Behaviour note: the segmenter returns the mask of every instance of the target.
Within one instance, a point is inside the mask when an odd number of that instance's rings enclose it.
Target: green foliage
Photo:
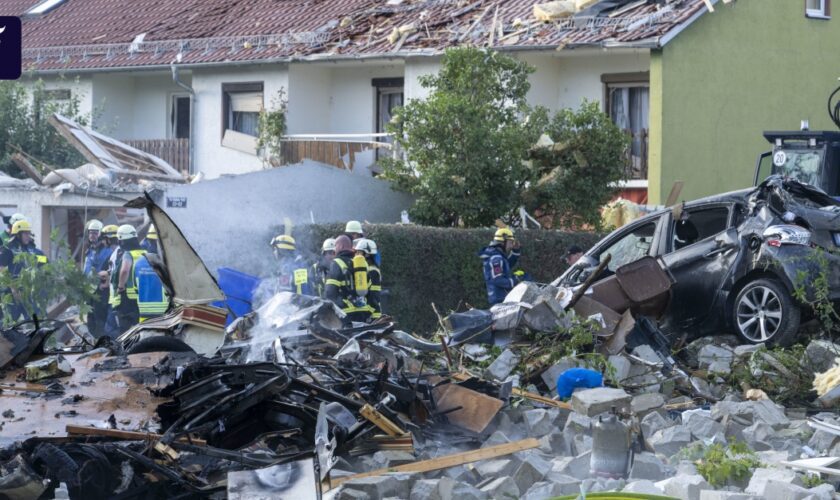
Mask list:
[[[499,218],[509,222],[517,220],[519,207],[551,219],[556,227],[598,227],[600,207],[614,194],[611,184],[622,178],[628,138],[594,102],[584,102],[579,110],[563,109],[549,120],[547,109],[527,105],[526,96],[530,88],[528,77],[535,69],[521,61],[494,51],[470,47],[448,49],[443,58],[440,74],[421,77],[421,84],[431,92],[427,100],[413,100],[395,112],[395,118],[388,128],[405,154],[405,160],[392,158],[381,160],[385,177],[395,182],[398,188],[414,194],[418,199],[410,214],[419,222],[437,226],[487,226]],[[555,142],[554,146],[534,148],[541,134],[546,134]]]
[[[553,219],[555,227],[601,227],[600,208],[609,201],[616,190],[611,185],[624,177],[625,150],[628,146],[628,138],[600,108],[597,102],[584,101],[579,110],[563,109],[552,118],[547,133],[555,144],[548,147],[535,148],[532,153],[532,175],[530,187],[524,194],[525,207],[530,213],[538,212]]]
[[[732,372],[728,375],[727,380],[736,390],[740,390],[744,384],[748,386],[762,389],[775,403],[787,406],[809,406],[814,397],[812,384],[814,375],[809,366],[801,361],[805,358],[805,346],[800,343],[786,348],[776,347],[770,349],[762,347],[752,354],[748,363],[739,363],[733,366]]]
[[[814,488],[821,485],[825,483],[819,474],[807,474],[802,477],[803,487],[809,489]]]
[[[741,484],[750,478],[755,468],[760,467],[761,463],[755,454],[743,443],[733,442],[726,446],[716,443],[708,447],[701,458],[696,462],[697,470],[713,487],[717,488],[727,485],[734,485]]]
[[[398,320],[402,329],[422,333],[430,333],[438,330],[438,321],[431,306],[434,301],[439,312],[444,315],[453,310],[462,310],[469,306],[488,308],[481,261],[477,254],[492,238],[495,229],[469,229],[435,228],[412,225],[366,225],[366,235],[376,241],[382,256],[383,285],[387,291],[384,301],[384,310]],[[519,266],[530,274],[534,281],[546,283],[559,276],[567,268],[563,258],[566,249],[573,244],[586,249],[599,240],[599,235],[591,233],[568,233],[544,230],[516,230],[516,236],[522,242],[523,252]],[[300,248],[307,248],[313,254],[319,254],[322,240],[342,233],[345,226],[335,224],[297,227],[294,235]]]
[[[52,166],[62,168],[73,168],[85,163],[84,159],[48,122],[48,118],[54,113],[59,113],[84,125],[90,124],[90,116],[80,112],[80,97],[73,93],[70,100],[61,103],[50,100],[43,81],[38,80],[28,87],[17,81],[0,81],[0,121],[3,125],[0,129],[0,170],[15,176],[21,177],[25,175],[9,160],[14,151],[13,146],[18,147],[33,157]]]
[[[826,250],[817,247],[801,263],[804,268],[797,271],[793,295],[794,299],[800,303],[809,305],[825,332],[829,333],[840,325],[840,316],[835,309],[834,303],[831,298],[831,290],[828,278],[830,271]]]
[[[281,160],[281,153],[282,137],[286,134],[287,120],[287,106],[288,102],[285,95],[285,90],[280,88],[271,103],[271,110],[262,109],[259,113],[257,147],[262,150],[263,161],[268,164],[274,166],[278,165]]]
[[[431,92],[427,100],[413,100],[397,111],[395,120],[387,129],[396,134],[396,141],[405,153],[407,160],[387,159],[381,162],[385,177],[395,182],[397,187],[418,197],[411,213],[414,220],[428,225],[478,227],[491,225],[498,218],[512,218],[521,204],[521,193],[529,179],[529,170],[524,161],[530,147],[536,142],[547,123],[547,113],[541,109],[532,109],[527,105],[526,96],[530,86],[527,78],[535,70],[527,64],[495,51],[470,47],[447,49],[443,57],[440,74],[421,77],[420,84]]]
[[[595,322],[585,319],[573,317],[570,328],[551,333],[538,333],[530,345],[526,354],[522,356],[522,364],[524,369],[537,363],[541,366],[548,366],[553,365],[565,358],[574,358],[580,361],[583,366],[603,373],[607,382],[617,386],[615,367],[608,362],[605,356],[594,351],[595,340],[594,333],[601,328]]]
[[[78,306],[81,314],[86,314],[90,309],[89,303],[94,295],[94,284],[83,273],[72,259],[63,259],[51,260],[46,263],[38,264],[34,255],[23,253],[15,256],[15,263],[23,263],[23,268],[16,278],[7,272],[0,272],[0,294],[0,307],[3,313],[3,320],[5,327],[16,322],[12,315],[12,305],[16,299],[26,307],[28,314],[36,313],[43,316],[50,305],[65,298],[71,305]],[[59,249],[58,255],[70,255],[66,243],[59,240],[57,231],[53,231],[50,238]]]

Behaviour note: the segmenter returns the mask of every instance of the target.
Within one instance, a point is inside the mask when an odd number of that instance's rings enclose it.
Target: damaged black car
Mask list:
[[[588,293],[601,302],[618,309],[623,298],[613,292],[619,288],[608,286],[618,268],[647,256],[657,257],[673,279],[669,304],[659,318],[661,329],[674,339],[685,335],[690,338],[731,330],[748,342],[786,346],[795,340],[801,324],[813,317],[815,302],[835,302],[840,295],[840,203],[817,188],[788,178],[772,175],[757,187],[696,200],[647,215],[613,232],[592,248],[556,281],[561,285],[569,287],[582,284],[609,255],[610,260]]]

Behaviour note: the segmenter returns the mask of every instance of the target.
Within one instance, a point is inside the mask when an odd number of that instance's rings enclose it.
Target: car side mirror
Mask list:
[[[726,230],[725,232],[721,233],[715,237],[715,243],[718,248],[733,248],[739,245],[739,239],[737,229],[733,227]]]

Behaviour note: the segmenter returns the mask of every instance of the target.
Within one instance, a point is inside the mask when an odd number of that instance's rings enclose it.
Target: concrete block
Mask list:
[[[700,494],[700,500],[761,500],[760,497],[744,493],[730,491],[716,490],[703,490]]]
[[[651,412],[664,406],[665,404],[665,398],[663,394],[659,393],[647,393],[638,395],[632,398],[631,403],[631,408],[634,414],[635,414],[641,418]]]
[[[504,350],[488,367],[484,373],[484,378],[492,380],[503,381],[509,376],[519,362],[519,357],[509,350]]]
[[[380,476],[366,477],[352,480],[342,484],[342,489],[339,498],[354,498],[355,493],[360,493],[369,497],[367,498],[383,498],[389,496],[400,496],[401,491],[398,491],[400,486],[399,482],[394,476]],[[404,492],[403,497],[407,496],[409,492]]]
[[[577,434],[574,438],[571,445],[573,453],[576,456],[581,454],[586,453],[591,451],[593,446],[593,438],[587,435],[581,434]]]
[[[651,480],[635,480],[627,484],[622,490],[622,492],[635,493],[651,495],[663,495],[663,491],[655,485]]]
[[[507,500],[519,498],[520,493],[518,487],[511,477],[498,477],[481,487],[480,490],[488,495],[488,497],[494,500]]]
[[[675,421],[667,419],[657,412],[653,412],[644,416],[641,420],[640,427],[644,441],[650,450],[652,447],[648,445],[648,441],[657,431],[677,425]]]
[[[672,475],[672,470],[653,453],[643,452],[635,455],[630,475],[630,479],[635,479],[657,481],[663,480]]]
[[[724,347],[711,344],[702,347],[698,354],[698,361],[700,369],[708,369],[713,364],[718,363],[727,368],[727,372],[733,361],[735,356],[734,351]]]
[[[577,491],[567,493],[562,485],[548,481],[543,481],[532,484],[521,498],[523,500],[544,500],[550,498],[576,493]]]
[[[559,487],[562,495],[570,495],[579,493],[580,487],[582,480],[557,472],[550,472],[546,476],[545,481],[550,482],[554,485]]]
[[[806,348],[805,355],[809,368],[816,373],[823,372],[834,366],[836,358],[840,357],[840,345],[824,340],[812,340]]]
[[[811,496],[811,492],[804,487],[786,482],[773,480],[772,479],[768,481],[762,497],[767,500],[802,500]]]
[[[658,431],[650,438],[647,441],[656,453],[661,454],[667,457],[671,457],[677,453],[691,442],[691,433],[688,427],[681,425],[663,429]]]
[[[507,443],[513,441],[513,439],[509,438],[507,434],[501,431],[497,430],[487,438],[484,442],[481,447],[483,448]]]
[[[579,414],[581,413],[572,412],[566,421],[563,431],[570,439],[574,437],[574,435],[583,434],[591,435],[592,429],[593,419],[585,415]]]
[[[526,428],[529,437],[541,437],[555,430],[555,428],[551,416],[547,410],[543,409],[535,409],[526,411],[523,415]]]
[[[519,491],[527,491],[534,484],[543,480],[548,471],[549,470],[543,470],[530,461],[523,461],[522,463],[510,477],[511,477],[516,484]]]
[[[550,472],[553,472],[583,480],[590,476],[590,463],[591,453],[588,452],[574,457],[565,457],[557,458],[552,461],[552,468]]]
[[[609,411],[613,407],[620,411],[628,411],[630,408],[631,397],[624,390],[604,387],[577,391],[572,395],[571,402],[571,406],[575,412],[591,417]]]
[[[501,459],[497,459],[487,460],[479,462],[475,465],[475,469],[482,478],[485,479],[490,477],[509,476],[518,468],[521,462],[515,458],[503,458]]]
[[[744,358],[750,356],[764,346],[764,344],[748,344],[746,345],[739,345],[734,348],[734,355],[738,358]]]
[[[490,497],[488,494],[469,484],[465,483],[459,483],[453,489],[452,494],[452,498],[458,500],[486,500]]]
[[[710,418],[697,414],[692,414],[684,423],[689,429],[693,437],[700,440],[708,440],[716,437],[725,444],[725,427],[720,423]]]
[[[789,469],[761,468],[757,468],[753,473],[748,485],[744,491],[749,494],[760,496],[765,496],[770,488],[771,481],[777,483],[791,484],[797,486],[802,486],[801,480],[795,472]]]
[[[742,432],[743,437],[747,444],[757,451],[764,451],[770,449],[770,441],[774,436],[775,432],[771,426],[763,422],[755,422],[754,424],[744,429]]]
[[[394,450],[386,450],[374,453],[373,458],[373,462],[376,464],[376,468],[388,468],[409,463],[417,462],[417,458],[410,452]]]
[[[455,481],[448,477],[444,477],[440,479],[425,479],[416,481],[412,487],[409,500],[448,500],[452,499],[452,491],[456,485]]]
[[[790,421],[786,416],[783,408],[768,400],[761,400],[759,401],[753,401],[735,402],[721,401],[712,406],[711,413],[712,418],[719,421],[725,416],[736,417],[744,421],[749,425],[757,421],[765,422],[776,430],[780,430],[790,425]]]
[[[645,344],[646,345],[641,345],[632,350],[632,354],[637,357],[641,359],[650,363],[660,363],[661,359],[657,353],[649,345]]]
[[[831,484],[826,483],[809,489],[812,500],[833,500],[835,497],[835,487]]]
[[[703,490],[712,489],[703,477],[699,475],[677,475],[654,484],[664,491],[665,495],[676,497],[685,500],[699,500],[701,491]]]
[[[573,455],[571,445],[565,438],[565,435],[561,432],[554,432],[544,436],[539,440],[540,444],[538,449],[542,452],[556,456],[564,456]]]
[[[618,382],[625,380],[629,376],[632,364],[625,356],[613,355],[608,358],[608,363],[611,365],[615,372],[615,377]]]

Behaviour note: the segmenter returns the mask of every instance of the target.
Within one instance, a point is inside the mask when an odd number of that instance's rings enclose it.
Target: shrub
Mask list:
[[[366,236],[376,241],[382,257],[383,286],[388,291],[384,301],[384,312],[396,318],[402,329],[426,334],[437,329],[439,323],[431,306],[433,302],[441,314],[470,307],[488,308],[481,264],[478,253],[492,238],[495,229],[470,229],[436,228],[412,225],[366,225]],[[567,268],[563,258],[569,246],[578,245],[587,249],[600,238],[595,233],[571,233],[543,230],[516,230],[516,236],[522,242],[523,253],[519,266],[530,274],[533,281],[547,283],[559,276]],[[313,225],[297,228],[295,235],[300,248],[308,248],[312,254],[318,254],[323,239],[343,233],[344,225],[332,224],[328,225]]]

